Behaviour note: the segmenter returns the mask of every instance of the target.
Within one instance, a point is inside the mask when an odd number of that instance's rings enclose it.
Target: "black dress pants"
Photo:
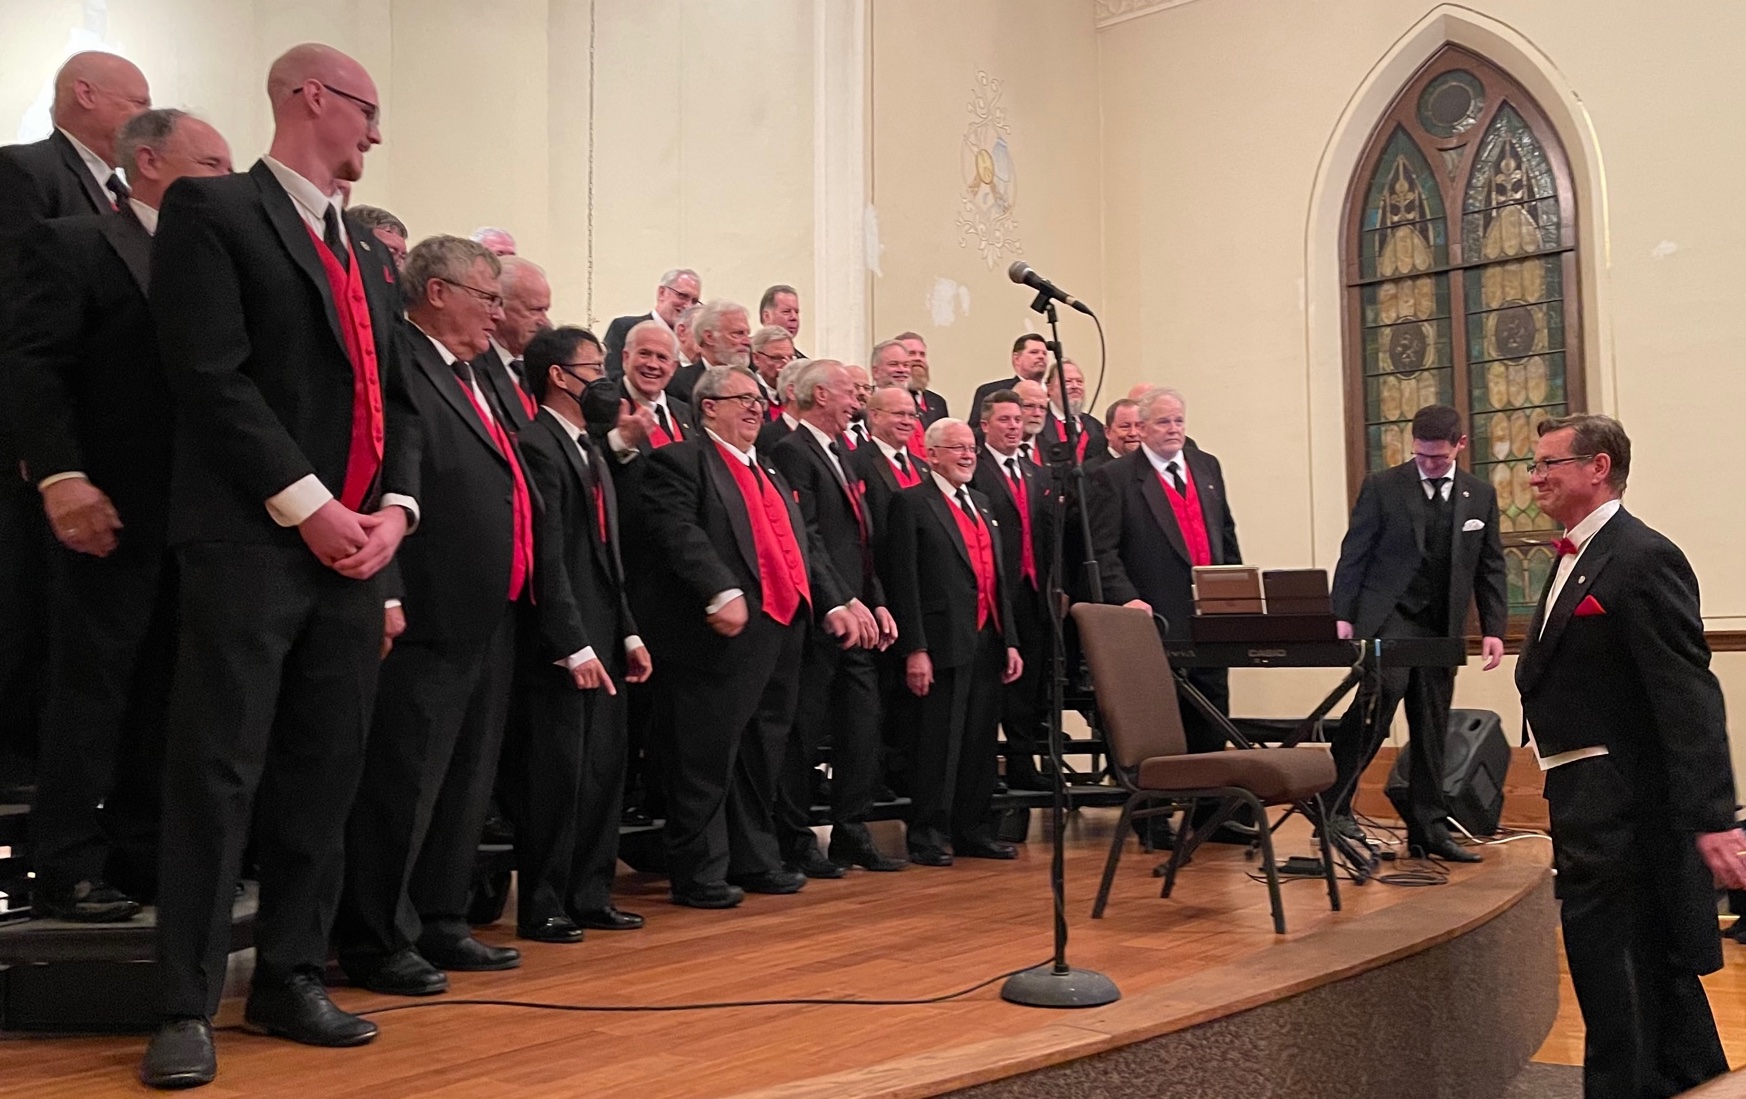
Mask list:
[[[950,843],[988,843],[995,836],[988,812],[996,781],[996,753],[1006,647],[995,630],[984,628],[979,634],[973,659],[965,665],[934,668],[934,681],[927,695],[919,699],[920,721],[909,778],[912,802],[907,838],[909,848],[944,848]]]
[[[692,664],[667,663],[671,717],[660,752],[667,789],[665,831],[671,887],[676,891],[694,891],[729,878],[780,871],[783,865],[772,816],[784,750],[797,705],[799,676],[809,626],[802,616],[785,626],[758,612],[741,633],[720,646],[720,659]]]
[[[479,840],[489,808],[507,720],[513,669],[516,606],[505,602],[498,622],[483,642],[472,646],[397,642],[384,662],[360,791],[346,826],[346,887],[334,936],[335,949],[342,959],[368,964],[420,942],[448,944],[470,936],[467,912]]]
[[[1014,586],[1013,610],[1015,630],[1022,643],[1023,672],[1017,680],[1002,687],[1000,723],[1006,744],[1006,774],[1015,777],[1036,775],[1036,755],[1047,750],[1045,722],[1052,669],[1049,661],[1051,625],[1047,617],[1046,594],[1031,590],[1023,580]]]
[[[1587,1099],[1662,1099],[1685,1091],[1729,1070],[1699,975],[1721,967],[1713,885],[1689,835],[1671,828],[1666,800],[1644,795],[1610,755],[1576,760],[1546,772],[1545,794],[1549,807],[1564,943],[1572,982],[1585,1023],[1584,1094]]]
[[[783,854],[791,862],[797,862],[809,851],[816,851],[816,838],[811,828],[813,778],[824,744],[830,744],[831,778],[831,820],[833,824],[861,824],[869,819],[881,776],[879,676],[875,652],[861,648],[843,650],[839,640],[823,630],[813,630],[808,639],[799,688],[799,703],[785,751],[776,815],[778,837]]]
[[[158,907],[158,948],[166,1015],[212,1015],[223,991],[235,885],[252,823],[261,897],[254,929],[257,984],[282,981],[298,970],[321,970],[343,878],[346,817],[357,788],[380,661],[384,614],[381,578],[352,581],[325,567],[304,547],[200,543],[179,547],[181,633],[168,721]]]
[[[0,790],[33,783],[46,678],[46,621],[43,585],[45,567],[43,546],[48,534],[42,503],[36,487],[19,478],[16,461],[6,461],[0,446]]]

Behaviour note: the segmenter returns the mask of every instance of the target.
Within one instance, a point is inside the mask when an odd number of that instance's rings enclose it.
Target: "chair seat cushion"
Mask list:
[[[1141,762],[1137,778],[1140,789],[1160,791],[1236,787],[1247,789],[1265,804],[1277,804],[1308,797],[1329,788],[1337,776],[1330,752],[1320,748],[1292,747],[1237,750],[1154,757]]]

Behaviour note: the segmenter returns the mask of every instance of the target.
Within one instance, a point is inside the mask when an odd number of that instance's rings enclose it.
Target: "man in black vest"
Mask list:
[[[1495,493],[1489,483],[1459,468],[1456,461],[1467,440],[1458,411],[1434,404],[1418,410],[1412,424],[1413,460],[1369,476],[1360,490],[1334,578],[1332,597],[1341,637],[1362,639],[1462,636],[1470,603],[1478,606],[1487,671],[1501,662],[1508,602]],[[1410,738],[1409,818],[1406,823],[1410,850],[1457,862],[1479,862],[1480,856],[1454,842],[1446,823],[1448,809],[1443,791],[1445,744],[1454,677],[1453,668],[1386,669],[1373,708],[1363,698],[1352,703],[1334,736],[1334,754],[1339,773],[1333,826],[1352,838],[1363,838],[1349,814],[1357,777],[1386,736],[1399,702],[1406,699]]]

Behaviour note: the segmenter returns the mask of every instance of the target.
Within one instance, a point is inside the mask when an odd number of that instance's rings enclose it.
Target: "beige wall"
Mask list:
[[[872,328],[875,339],[913,328],[929,339],[935,389],[946,396],[954,415],[966,416],[970,394],[979,383],[1011,374],[1008,351],[1015,335],[1041,327],[1042,318],[1027,310],[1030,295],[1007,280],[1006,267],[1021,258],[1070,291],[1096,303],[1102,293],[1100,240],[1096,38],[1090,5],[1046,0],[878,0],[872,4],[872,194],[882,247],[871,294]],[[1016,236],[1023,250],[1002,252],[991,265],[957,224],[967,186],[961,148],[971,117],[969,107],[979,70],[1002,82],[1008,144],[1016,172]],[[1093,368],[1097,359],[1096,333],[1086,318],[1066,310],[1061,333],[1069,355]],[[929,309],[929,294],[942,285],[959,286],[968,305],[936,320]]]

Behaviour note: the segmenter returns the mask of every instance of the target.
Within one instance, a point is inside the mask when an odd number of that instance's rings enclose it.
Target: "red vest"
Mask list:
[[[658,417],[655,427],[649,431],[648,438],[651,448],[656,449],[684,439],[682,428],[670,407],[663,406],[664,413],[672,428],[671,435],[660,427],[660,421]],[[654,406],[650,406],[651,415],[654,415]]]
[[[1076,453],[1078,461],[1083,464],[1089,436],[1085,431],[1083,421],[1078,425],[1080,430],[1077,438]],[[1067,435],[1064,423],[1060,419],[1055,419],[1055,428],[1059,441],[1066,442]]]
[[[524,476],[506,432],[500,423],[482,407],[471,386],[457,376],[457,381],[492,440],[509,465],[513,480],[512,503],[512,556],[508,599],[512,602],[518,599],[532,574],[534,555],[533,514],[530,495]]]
[[[1212,565],[1209,536],[1192,471],[1183,460],[1186,496],[1177,493],[1168,476],[1159,473],[1159,479],[1172,508],[1188,549],[1191,565]]]
[[[925,430],[918,421],[911,434],[907,444],[907,448],[914,457],[926,458]]]
[[[343,484],[339,497],[343,506],[355,511],[362,507],[380,471],[384,450],[384,415],[372,323],[356,256],[351,253],[349,266],[344,268],[316,231],[306,225],[332,291],[345,350],[353,372],[353,396],[350,440]]]
[[[521,403],[525,413],[530,420],[538,417],[539,405],[515,378],[514,374],[505,367],[505,371],[509,376],[511,387],[515,392]]]
[[[894,461],[890,461],[895,478],[902,487],[913,487],[921,482],[921,475],[915,459],[912,455],[906,461],[907,472]]]
[[[1032,522],[1028,501],[1028,492],[1022,476],[1023,462],[1015,453],[1014,458],[1020,463],[1021,477],[1016,483],[1005,465],[1005,459],[1001,459],[1001,477],[1014,501],[1020,517],[1022,537],[1021,564],[1021,576],[1029,582],[1034,591],[1038,585],[1034,549]]]
[[[948,498],[948,506],[957,524],[960,536],[968,551],[977,585],[977,626],[979,630],[991,623],[999,630],[998,615],[996,609],[996,584],[993,548],[987,524],[979,517],[974,523],[955,498]]]
[[[811,601],[810,584],[786,504],[781,494],[763,473],[754,473],[738,453],[718,442],[717,446],[733,477],[746,507],[753,535],[764,612],[784,627],[792,622],[802,603]]]

